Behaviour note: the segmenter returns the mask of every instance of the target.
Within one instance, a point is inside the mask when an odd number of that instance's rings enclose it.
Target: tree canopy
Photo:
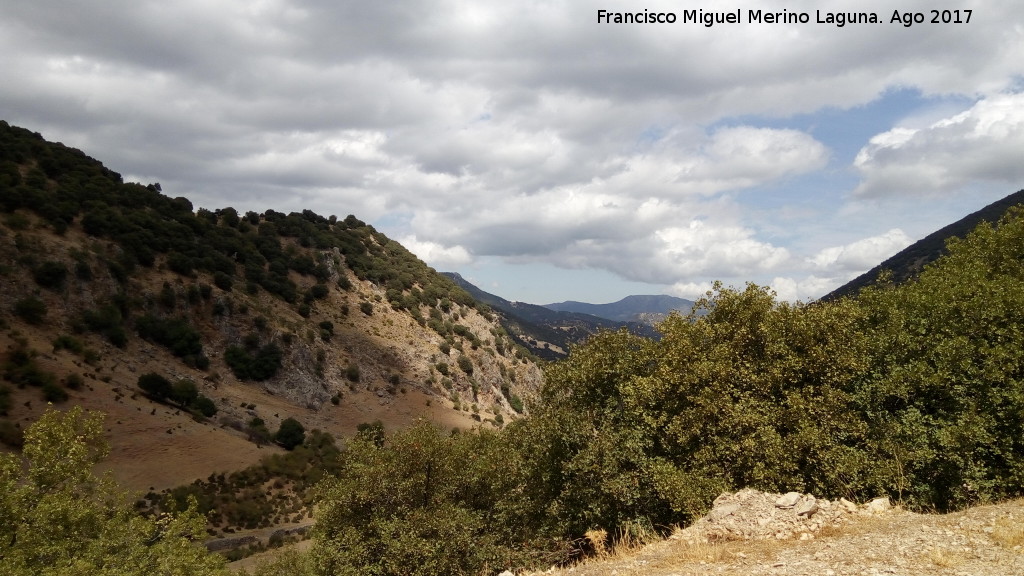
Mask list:
[[[24,464],[17,455],[0,454],[0,573],[12,576],[54,576],[71,574],[90,576],[208,576],[225,574],[222,559],[209,553],[196,541],[204,536],[205,521],[192,507],[182,512],[148,519],[136,513],[127,494],[121,491],[109,477],[95,477],[90,469],[109,452],[102,436],[102,416],[76,407],[66,413],[50,410],[26,430],[23,450]]]

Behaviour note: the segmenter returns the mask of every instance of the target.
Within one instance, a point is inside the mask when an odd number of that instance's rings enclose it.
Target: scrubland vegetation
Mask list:
[[[427,423],[388,433],[371,424],[338,448],[327,436],[283,426],[276,440],[293,448],[288,455],[265,461],[253,478],[225,475],[171,494],[187,511],[140,515],[109,482],[91,477],[88,466],[103,455],[97,418],[72,411],[65,417],[51,411],[23,434],[25,466],[13,455],[0,458],[0,572],[12,574],[202,574],[220,571],[219,562],[189,542],[203,536],[202,510],[217,524],[259,525],[266,514],[295,515],[299,504],[293,498],[254,512],[229,492],[279,479],[302,490],[317,510],[311,550],[258,568],[258,574],[469,575],[567,562],[587,552],[586,532],[602,530],[616,538],[636,539],[697,518],[720,492],[745,487],[861,500],[886,494],[913,509],[942,511],[1024,495],[1024,209],[1014,209],[996,226],[982,225],[914,279],[897,285],[884,278],[854,298],[805,304],[780,302],[763,286],[715,287],[690,315],[669,317],[657,342],[622,332],[602,333],[546,369],[543,390],[524,408],[529,415],[494,429],[451,433]],[[300,249],[285,251],[281,237],[296,239],[300,247],[336,248],[357,276],[384,285],[390,306],[418,315],[418,302],[437,308],[474,305],[448,283],[418,284],[414,257],[352,216],[341,221],[311,214],[239,214],[232,209],[194,214],[188,200],[164,198],[157,188],[126,184],[100,165],[84,171],[62,170],[77,155],[41,157],[24,175],[16,158],[34,153],[31,137],[23,146],[0,151],[1,202],[15,229],[20,210],[33,210],[60,234],[77,218],[87,234],[117,242],[124,249],[102,262],[115,282],[161,257],[175,274],[212,273],[218,290],[267,291],[297,308],[315,306],[324,289],[300,291],[287,272],[313,276],[320,287],[334,264]],[[136,311],[128,297],[82,316],[81,330],[101,333],[115,345],[134,331],[194,366],[203,365],[204,352],[172,294]],[[271,377],[280,362],[275,342],[256,334],[227,352],[225,361],[240,379]],[[26,354],[10,356],[3,369],[7,382],[63,392]],[[57,290],[72,271],[29,258],[40,291]],[[15,302],[10,312],[29,322],[47,322],[46,303],[28,296]],[[477,335],[434,316],[419,321],[472,347]],[[151,388],[171,402],[190,406],[193,389],[153,380]],[[460,357],[435,365],[441,375],[471,374],[475,368]],[[194,302],[205,302],[211,286],[195,283]],[[9,405],[6,385],[0,385],[0,413]],[[223,248],[197,251],[198,239]],[[84,348],[70,335],[60,346]],[[374,304],[363,301],[362,314],[374,315]],[[350,367],[349,381],[361,379],[358,367]]]
[[[950,242],[949,255],[925,269],[917,279],[897,286],[882,281],[855,299],[805,304],[779,303],[768,289],[751,285],[742,289],[716,288],[689,317],[672,317],[661,326],[664,339],[655,342],[623,333],[606,333],[573,351],[568,360],[547,366],[545,387],[529,418],[507,425],[503,431],[449,434],[427,425],[389,435],[383,445],[358,439],[346,445],[339,474],[321,484],[314,547],[303,559],[309,574],[475,574],[568,560],[584,551],[584,533],[595,528],[623,537],[659,531],[701,515],[720,492],[746,487],[782,492],[793,490],[860,500],[887,494],[914,510],[945,511],[1024,494],[1024,373],[1024,211],[1014,209],[996,228],[984,224],[965,240]],[[263,573],[286,573],[269,565]]]

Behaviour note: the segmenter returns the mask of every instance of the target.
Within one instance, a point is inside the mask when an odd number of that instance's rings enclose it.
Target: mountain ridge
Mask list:
[[[635,334],[656,339],[660,336],[651,325],[645,323],[617,321],[585,313],[552,310],[544,306],[522,302],[514,302],[482,290],[455,272],[443,272],[478,301],[485,303],[501,315],[502,323],[509,335],[539,357],[549,361],[564,358],[572,345],[580,344],[590,336],[604,330],[628,329]]]
[[[584,313],[612,320],[626,322],[630,321],[647,323],[652,325],[674,311],[687,314],[696,302],[690,300],[668,295],[629,295],[615,302],[604,304],[597,304],[575,301],[567,301],[542,305],[550,310]]]
[[[915,276],[927,265],[946,253],[946,242],[952,238],[963,238],[979,224],[983,221],[993,225],[1013,206],[1024,203],[1024,189],[1013,193],[929,234],[857,277],[827,294],[820,299],[825,301],[854,295],[862,289],[875,283],[881,273],[887,270],[892,272],[892,282],[901,283]]]

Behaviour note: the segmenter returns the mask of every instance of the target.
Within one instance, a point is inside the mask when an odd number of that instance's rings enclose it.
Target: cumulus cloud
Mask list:
[[[413,236],[407,236],[397,240],[411,252],[429,265],[439,269],[445,270],[464,265],[470,262],[471,258],[467,250],[461,246],[445,247],[437,243],[428,241],[422,241]]]
[[[974,181],[998,181],[1012,187],[1024,180],[1024,165],[1019,160],[1019,151],[1024,149],[1024,93],[995,95],[981,100],[967,110],[919,129],[899,127],[874,136],[857,155],[854,164],[863,179],[854,192],[856,196],[867,197],[921,193],[947,192]]]
[[[784,277],[775,277],[768,284],[780,300],[789,301],[807,301],[812,300],[837,288],[849,279],[842,280],[832,277],[821,277],[813,275],[800,278]]]
[[[850,270],[868,260],[876,245],[835,247],[810,256],[787,245],[794,228],[825,230],[804,245],[835,246],[828,231],[829,210],[789,193],[786,200],[805,219],[768,226],[752,216],[791,183],[841,172],[832,143],[819,136],[812,122],[784,120],[828,109],[846,110],[871,103],[895,87],[930,95],[956,94],[979,102],[969,110],[936,123],[885,130],[866,143],[855,161],[857,198],[881,198],[896,191],[953,190],[977,179],[1018,182],[1024,174],[1014,151],[1024,148],[1024,97],[1010,92],[1024,72],[1024,35],[1017,3],[988,1],[968,27],[883,25],[834,27],[824,25],[612,26],[595,24],[595,6],[567,0],[531,0],[514,4],[445,0],[436,3],[281,0],[167,3],[113,0],[96,5],[0,0],[0,65],[15,81],[0,86],[0,117],[87,151],[129,177],[160,182],[168,193],[190,196],[197,206],[314,211],[400,223],[383,228],[436,266],[460,266],[481,257],[607,270],[624,278],[689,289],[716,277],[732,280],[799,277],[803,265],[824,276],[821,265]],[[788,11],[849,10],[847,2],[792,0]],[[890,3],[866,0],[855,8],[891,14]],[[900,10],[926,12],[934,6],[923,0],[905,0]],[[677,2],[650,0],[645,9],[681,11]],[[743,9],[778,10],[776,3],[752,0]],[[880,221],[870,235],[899,225]],[[899,239],[891,236],[875,243],[895,246]]]
[[[820,251],[808,260],[817,269],[831,271],[834,275],[838,272],[852,272],[859,274],[873,267],[914,242],[900,229],[896,228],[879,235],[863,239],[841,246],[828,247]]]

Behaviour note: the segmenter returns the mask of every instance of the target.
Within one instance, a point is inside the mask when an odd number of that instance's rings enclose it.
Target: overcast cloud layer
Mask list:
[[[1024,6],[1010,0],[968,1],[949,7],[973,11],[967,24],[889,24],[893,10],[929,14],[934,2],[800,2],[620,2],[632,10],[737,10],[808,11],[809,24],[598,25],[595,13],[618,6],[590,1],[478,2],[354,2],[343,0],[31,2],[0,0],[0,118],[86,151],[133,180],[161,183],[165,192],[203,207],[355,214],[400,241],[440,270],[456,270],[506,298],[536,301],[619,299],[616,283],[695,298],[718,279],[737,286],[748,280],[773,285],[783,298],[817,298],[926,234],[1024,186]],[[606,270],[607,283],[580,282],[576,290],[544,291],[545,280],[529,277],[541,270]],[[883,24],[816,25],[816,11],[878,11]]]

